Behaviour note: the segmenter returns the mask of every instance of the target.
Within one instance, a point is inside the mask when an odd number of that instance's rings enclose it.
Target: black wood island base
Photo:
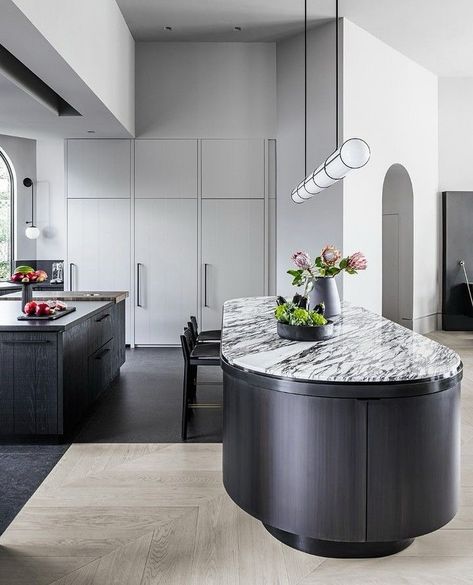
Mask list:
[[[410,545],[415,537],[438,529],[453,518],[458,507],[460,439],[460,386],[462,367],[458,355],[447,348],[358,307],[345,306],[335,337],[327,341],[310,343],[288,342],[277,337],[273,316],[274,298],[232,300],[225,304],[222,343],[222,365],[224,372],[224,417],[223,462],[224,484],[229,495],[241,508],[261,521],[273,536],[288,545],[312,554],[333,557],[375,557],[396,553]]]
[[[74,429],[89,407],[118,374],[125,359],[125,299],[119,302],[73,301],[76,311],[54,321],[17,321],[21,308],[19,301],[0,302],[0,440],[5,440],[37,437],[63,439]]]

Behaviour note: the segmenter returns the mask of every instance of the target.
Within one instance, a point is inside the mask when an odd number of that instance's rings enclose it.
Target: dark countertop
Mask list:
[[[52,332],[65,331],[75,326],[113,304],[111,301],[78,301],[68,306],[76,306],[76,311],[66,315],[56,320],[20,321],[16,318],[21,314],[21,301],[0,303],[0,332]]]
[[[126,299],[129,295],[128,291],[52,291],[48,292],[42,291],[33,291],[33,296],[34,300],[55,300],[74,301],[111,301],[115,303],[118,303]],[[13,292],[0,297],[0,301],[3,300],[17,301],[21,299],[21,292]]]

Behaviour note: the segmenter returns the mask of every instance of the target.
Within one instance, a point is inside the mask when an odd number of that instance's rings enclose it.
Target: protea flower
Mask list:
[[[297,251],[291,256],[292,260],[297,267],[301,269],[306,270],[310,268],[311,264],[311,259],[309,255],[305,252],[303,251]]]
[[[341,254],[339,250],[332,245],[326,245],[323,249],[321,253],[321,257],[323,261],[326,265],[331,266],[335,265],[337,261],[341,258]]]
[[[360,270],[365,270],[367,267],[367,260],[365,256],[362,252],[359,251],[352,254],[348,259],[347,267],[353,270],[359,271]]]

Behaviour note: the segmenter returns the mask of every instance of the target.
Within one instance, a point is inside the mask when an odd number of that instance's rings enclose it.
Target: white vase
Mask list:
[[[323,277],[315,279],[313,288],[309,295],[309,308],[314,310],[315,306],[323,302],[325,306],[325,315],[328,319],[340,316],[341,310],[341,304],[335,277]]]

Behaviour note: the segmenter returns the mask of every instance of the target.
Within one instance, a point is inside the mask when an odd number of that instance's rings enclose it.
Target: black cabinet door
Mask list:
[[[58,373],[57,334],[35,333],[5,333],[0,335],[0,405],[0,434],[56,434],[58,426]]]
[[[442,392],[409,398],[368,401],[368,452],[367,539],[374,541],[404,539],[431,532],[448,522],[454,515],[458,506],[460,441],[460,385]]]
[[[250,384],[243,379],[224,374],[223,480],[227,492],[241,508],[270,526],[292,533],[319,539],[360,542],[366,539],[366,402],[357,400],[324,398],[279,392]]]

